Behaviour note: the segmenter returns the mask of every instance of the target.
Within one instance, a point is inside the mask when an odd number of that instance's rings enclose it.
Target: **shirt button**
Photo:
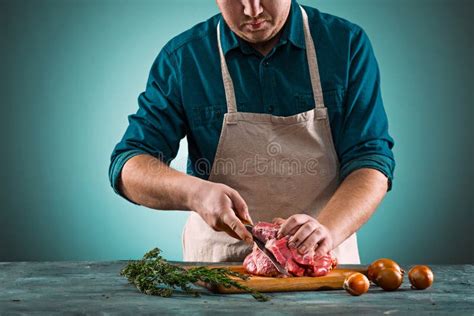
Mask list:
[[[273,107],[271,106],[268,107],[268,112],[271,112],[269,113],[273,112]]]
[[[267,61],[265,61],[264,64],[264,66],[269,66],[270,63]]]

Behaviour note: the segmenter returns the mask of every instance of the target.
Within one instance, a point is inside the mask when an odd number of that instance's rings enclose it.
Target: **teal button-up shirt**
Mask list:
[[[290,13],[278,43],[268,55],[264,56],[234,34],[228,27],[219,13],[170,40],[163,48],[152,65],[145,91],[139,95],[137,113],[129,116],[129,125],[122,139],[116,146],[112,154],[109,175],[112,186],[119,195],[118,182],[123,165],[134,155],[150,154],[169,164],[177,154],[180,140],[187,136],[189,154],[187,173],[204,179],[208,178],[215,154],[223,122],[223,116],[227,110],[217,43],[216,26],[220,20],[222,47],[235,88],[238,111],[270,114],[280,116],[289,116],[312,109],[314,105],[306,56],[301,11],[293,0]],[[393,141],[388,132],[388,123],[381,96],[379,69],[369,40],[362,28],[344,19],[304,6],[308,15],[310,28],[315,44],[325,104],[328,109],[333,139],[340,163],[341,180],[358,168],[374,168],[385,174],[391,181],[395,164],[392,151]]]

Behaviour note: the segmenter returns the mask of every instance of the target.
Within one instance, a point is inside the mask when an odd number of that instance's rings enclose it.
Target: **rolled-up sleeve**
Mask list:
[[[341,166],[341,178],[343,179],[355,170],[362,168],[371,168],[382,172],[388,179],[388,188],[391,189],[395,162],[392,150],[394,142],[388,131],[388,121],[381,96],[380,85],[380,75],[378,65],[369,39],[366,33],[358,26],[353,32],[350,50],[349,78],[344,119],[344,123],[342,127],[341,138],[337,150],[339,154]]]
[[[115,147],[112,153],[109,170],[109,176],[110,182],[115,192],[123,196],[119,189],[119,180],[123,166],[132,157],[142,154],[148,154],[158,158],[168,164],[176,157],[179,147],[179,143],[186,133],[184,114],[181,101],[178,73],[173,55],[169,54],[164,48],[156,58],[150,71],[145,91],[139,95],[138,100],[139,107],[136,113],[128,117],[129,124],[122,139]]]

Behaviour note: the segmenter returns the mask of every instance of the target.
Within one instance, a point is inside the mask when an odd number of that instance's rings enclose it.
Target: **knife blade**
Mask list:
[[[246,229],[247,229],[252,236],[254,242],[257,246],[273,264],[280,273],[286,276],[291,276],[288,272],[277,260],[271,251],[270,251],[265,247],[265,243],[260,240],[253,232],[253,226],[251,225],[245,224]]]

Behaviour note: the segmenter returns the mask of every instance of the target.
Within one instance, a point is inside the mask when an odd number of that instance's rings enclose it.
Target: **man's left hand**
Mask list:
[[[285,236],[290,236],[288,243],[289,247],[297,248],[299,253],[304,254],[314,248],[316,257],[320,257],[325,255],[334,248],[333,243],[333,239],[328,229],[314,218],[305,214],[296,214],[291,216],[286,220],[279,218],[274,219],[274,222],[281,224],[277,237],[279,239]]]

